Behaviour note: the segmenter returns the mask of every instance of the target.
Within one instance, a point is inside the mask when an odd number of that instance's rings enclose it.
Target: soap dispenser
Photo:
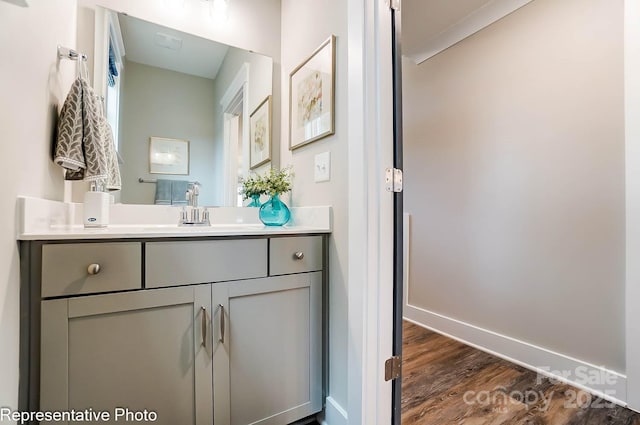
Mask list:
[[[90,191],[86,192],[84,196],[83,215],[84,228],[99,228],[108,227],[109,219],[110,196],[108,193],[101,191],[101,187],[92,181]]]

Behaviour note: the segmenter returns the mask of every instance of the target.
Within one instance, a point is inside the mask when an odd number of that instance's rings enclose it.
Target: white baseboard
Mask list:
[[[404,318],[415,324],[434,331],[486,352],[544,375],[569,384],[620,405],[626,406],[627,376],[568,356],[503,335],[411,305],[404,305]],[[594,382],[584,377],[593,378],[599,382]],[[562,370],[569,376],[561,376]]]
[[[322,425],[348,425],[348,418],[346,410],[331,397],[326,397],[325,413],[325,417],[323,421],[322,420]]]

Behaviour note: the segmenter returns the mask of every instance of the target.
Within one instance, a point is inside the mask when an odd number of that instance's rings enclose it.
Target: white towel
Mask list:
[[[73,84],[61,111],[54,160],[57,164],[66,169],[65,180],[79,180],[94,181],[104,185],[108,189],[116,190],[121,188],[120,175],[111,129],[104,116],[101,103],[90,86],[84,78],[78,78]]]

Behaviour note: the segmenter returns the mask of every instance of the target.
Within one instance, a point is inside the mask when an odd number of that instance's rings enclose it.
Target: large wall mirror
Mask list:
[[[107,115],[115,133],[123,184],[119,199],[124,204],[167,204],[166,180],[171,180],[174,186],[197,183],[200,190],[200,205],[215,206],[240,206],[239,179],[249,173],[251,166],[249,123],[251,114],[268,99],[271,105],[274,64],[272,58],[166,27],[125,14],[96,7],[95,40],[104,39],[103,50],[96,41],[94,72],[96,89],[104,94]],[[277,138],[271,137],[271,152],[279,149]],[[263,161],[259,171],[271,166],[270,161]],[[106,82],[100,90],[100,81]]]

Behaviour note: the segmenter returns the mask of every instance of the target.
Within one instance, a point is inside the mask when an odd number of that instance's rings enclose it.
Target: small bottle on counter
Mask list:
[[[107,193],[101,190],[100,186],[92,181],[90,191],[86,192],[84,196],[83,213],[83,222],[85,228],[103,228],[108,226],[109,222],[109,212],[111,200],[111,196]]]

